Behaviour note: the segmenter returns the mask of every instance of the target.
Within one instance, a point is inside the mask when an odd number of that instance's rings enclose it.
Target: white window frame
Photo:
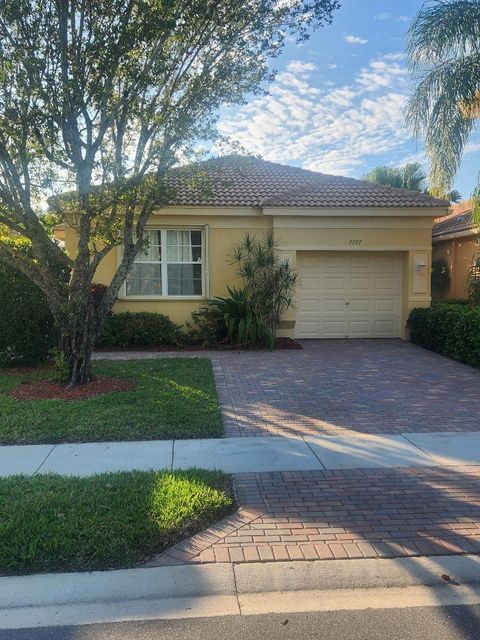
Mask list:
[[[126,300],[201,300],[206,299],[207,291],[207,238],[207,231],[205,226],[200,227],[191,225],[187,226],[176,225],[167,227],[147,227],[144,232],[148,234],[153,231],[161,232],[161,253],[162,259],[160,262],[161,268],[162,290],[162,295],[128,295],[126,289],[126,279],[122,286],[121,291],[120,299]],[[201,231],[201,244],[202,258],[201,262],[185,262],[167,261],[167,231]],[[169,264],[201,264],[201,275],[202,293],[198,295],[179,295],[165,294],[164,292],[168,287],[168,276],[167,269]],[[155,261],[147,261],[142,264],[159,264]],[[118,250],[118,260],[120,263],[121,257],[121,250]]]

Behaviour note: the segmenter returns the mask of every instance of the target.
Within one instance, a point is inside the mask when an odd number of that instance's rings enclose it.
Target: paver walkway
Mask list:
[[[235,476],[238,497],[243,509],[204,532],[173,547],[149,563],[149,566],[205,562],[244,562],[413,556],[480,553],[480,467],[459,468],[415,468],[244,474]]]
[[[313,435],[354,435],[359,433],[388,434],[440,431],[480,431],[480,371],[402,341],[378,340],[318,340],[304,341],[302,350],[196,352],[196,356],[211,357],[227,436]],[[165,353],[129,353],[108,354],[109,358],[166,357]],[[190,357],[194,354],[170,353],[169,356]],[[99,352],[96,357],[107,357]]]

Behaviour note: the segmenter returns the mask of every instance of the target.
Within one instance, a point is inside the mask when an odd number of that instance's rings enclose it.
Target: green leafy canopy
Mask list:
[[[142,245],[144,228],[153,210],[165,204],[170,197],[161,179],[179,157],[189,158],[198,141],[214,138],[218,107],[243,102],[245,95],[264,91],[265,84],[275,77],[268,62],[279,54],[288,38],[304,41],[312,30],[330,22],[339,0],[126,0],[0,0],[0,223],[30,242],[32,259],[14,252],[12,246],[0,241],[0,260],[24,272],[44,293],[53,312],[62,327],[63,344],[74,372],[82,344],[81,378],[85,378],[93,338],[112,305]],[[79,232],[76,255],[67,257],[38,218],[48,200],[55,214],[69,222]],[[117,245],[123,245],[122,258],[100,306],[94,311],[90,285],[101,260]],[[68,286],[57,278],[53,264],[60,263],[72,273]]]

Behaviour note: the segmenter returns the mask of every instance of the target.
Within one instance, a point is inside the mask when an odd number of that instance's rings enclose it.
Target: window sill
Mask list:
[[[118,296],[118,301],[183,301],[203,301],[207,300],[206,296],[191,295],[193,296]]]

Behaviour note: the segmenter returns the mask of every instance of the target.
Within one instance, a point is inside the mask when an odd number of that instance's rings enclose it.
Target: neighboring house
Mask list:
[[[464,298],[467,294],[466,286],[467,276],[472,267],[480,266],[480,228],[473,224],[472,213],[473,206],[471,201],[466,201],[452,206],[450,212],[447,216],[436,219],[432,231],[433,253],[433,261],[437,264],[437,268],[442,268],[442,265],[446,265],[449,281],[437,291],[433,291],[433,299],[448,298]]]
[[[405,321],[411,308],[430,305],[431,232],[434,219],[448,212],[448,204],[425,195],[343,177],[329,175],[251,158],[231,156],[171,170],[168,180],[174,192],[169,206],[158,210],[148,223],[149,249],[137,259],[114,311],[156,311],[169,315],[175,322],[183,324],[190,319],[192,311],[205,304],[208,298],[225,294],[227,284],[235,285],[235,269],[229,262],[229,255],[245,233],[258,234],[271,231],[279,245],[279,254],[291,261],[299,272],[296,307],[283,316],[280,335],[302,338],[333,338],[406,337]],[[97,273],[96,281],[108,283],[114,273],[120,253],[113,251],[102,261]],[[66,250],[75,251],[74,230],[66,227]]]

